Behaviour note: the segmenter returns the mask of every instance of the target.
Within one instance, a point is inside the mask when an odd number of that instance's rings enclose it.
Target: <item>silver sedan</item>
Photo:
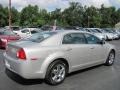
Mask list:
[[[85,32],[83,32],[71,30],[69,31],[48,31],[39,33],[34,35],[30,38],[26,40],[22,41],[14,42],[9,43],[6,51],[4,54],[5,60],[5,64],[6,68],[13,72],[27,79],[34,79],[38,78],[45,79],[49,84],[54,85],[61,84],[59,83],[63,82],[67,74],[78,70],[87,68],[96,65],[101,64],[105,63],[104,64],[109,66],[113,64],[115,59],[115,47],[104,41],[100,39],[92,34]]]

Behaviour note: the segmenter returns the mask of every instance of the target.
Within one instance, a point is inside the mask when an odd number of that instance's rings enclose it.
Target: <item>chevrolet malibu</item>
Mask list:
[[[22,41],[14,42],[9,43],[6,52],[4,53],[5,61],[5,65],[7,69],[19,75],[24,78],[29,79],[36,79],[38,78],[45,79],[48,84],[55,85],[59,84],[63,82],[67,74],[78,70],[83,69],[100,64],[104,64],[109,66],[113,64],[115,59],[115,50],[114,46],[100,39],[92,34],[85,32],[76,31],[72,30],[68,31],[69,30],[65,31],[47,31],[39,33],[38,33],[27,40]]]

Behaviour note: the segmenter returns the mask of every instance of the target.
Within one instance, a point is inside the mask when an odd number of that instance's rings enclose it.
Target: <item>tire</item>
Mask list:
[[[114,64],[115,56],[115,52],[113,51],[111,51],[108,56],[107,61],[106,59],[105,65],[110,66]]]
[[[50,64],[46,73],[46,75],[45,79],[46,83],[50,84],[51,85],[57,85],[63,82],[66,76],[67,72],[67,67],[66,63],[60,60],[57,60],[55,61]]]

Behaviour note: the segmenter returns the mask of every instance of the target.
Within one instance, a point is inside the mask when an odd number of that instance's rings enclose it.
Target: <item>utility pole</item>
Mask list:
[[[11,31],[11,0],[9,0],[9,28]]]
[[[90,20],[89,22],[90,16],[88,16],[88,29],[90,26]]]

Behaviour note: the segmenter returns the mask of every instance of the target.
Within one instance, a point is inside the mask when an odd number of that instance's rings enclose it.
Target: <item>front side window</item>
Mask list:
[[[63,37],[62,45],[63,44],[85,44],[86,42],[84,35],[81,33],[70,33],[72,34],[68,34]]]
[[[100,38],[99,40],[96,36],[89,34],[85,34],[86,39],[88,44],[98,44],[99,41],[100,43]]]
[[[32,33],[30,34],[34,34],[38,32],[34,30],[30,32]]]

